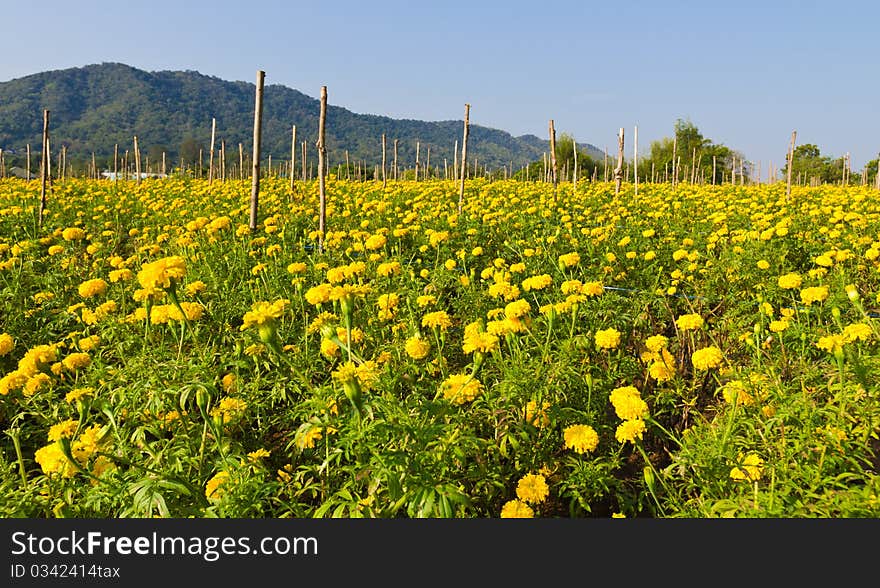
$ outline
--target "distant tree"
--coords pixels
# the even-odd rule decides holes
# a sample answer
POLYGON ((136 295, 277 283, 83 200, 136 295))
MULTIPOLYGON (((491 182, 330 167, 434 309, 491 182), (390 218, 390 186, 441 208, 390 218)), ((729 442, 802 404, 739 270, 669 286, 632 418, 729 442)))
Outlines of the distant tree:
POLYGON ((198 162, 199 152, 202 147, 198 141, 190 135, 184 138, 181 144, 180 151, 180 156, 186 164, 191 165, 198 162))
POLYGON ((674 124, 674 137, 665 137, 650 143, 650 154, 638 162, 640 177, 650 178, 653 167, 655 179, 662 181, 672 174, 674 156, 678 159, 676 165, 680 164, 679 173, 679 181, 690 181, 690 176, 684 177, 686 169, 688 174, 693 174, 693 165, 697 166, 697 178, 712 184, 713 164, 717 183, 721 183, 723 176, 729 177, 735 156, 739 161, 744 158, 723 144, 715 144, 701 133, 694 123, 679 118, 674 124))
MULTIPOLYGON (((818 183, 836 183, 842 181, 843 171, 843 157, 835 159, 822 155, 817 145, 808 143, 796 146, 793 153, 792 174, 792 182, 805 184, 818 183)), ((782 169, 784 177, 788 175, 788 162, 782 169)))

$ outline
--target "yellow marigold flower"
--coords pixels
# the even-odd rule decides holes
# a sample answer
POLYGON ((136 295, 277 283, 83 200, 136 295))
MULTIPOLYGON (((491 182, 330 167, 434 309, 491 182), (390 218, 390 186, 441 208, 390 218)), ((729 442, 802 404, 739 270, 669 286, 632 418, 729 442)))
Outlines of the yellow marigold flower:
POLYGON ((322 355, 329 359, 331 359, 339 355, 340 349, 336 343, 329 339, 323 338, 320 345, 320 351, 322 355))
POLYGON ((655 353, 659 353, 661 350, 666 348, 668 344, 668 338, 662 335, 654 335, 646 339, 645 344, 647 349, 655 353))
POLYGON ((615 409, 618 418, 625 420, 641 419, 648 414, 648 405, 641 399, 639 391, 634 386, 618 387, 612 391, 610 395, 610 400, 615 409))
POLYGON ((231 373, 227 373, 222 377, 221 382, 223 388, 227 393, 232 392, 235 388, 237 378, 235 374, 231 373))
POLYGON ((319 332, 325 324, 330 324, 339 321, 338 317, 334 314, 326 311, 323 311, 314 318, 309 325, 306 331, 310 334, 319 332))
POLYGON ((57 360, 57 346, 42 344, 34 347, 28 350, 18 363, 18 370, 27 376, 30 377, 41 371, 53 362, 57 360))
POLYGON ((521 283, 523 291, 537 290, 541 290, 546 288, 552 284, 552 277, 548 274, 542 274, 527 278, 521 283))
POLYGON ((801 286, 802 280, 801 276, 797 273, 789 273, 779 277, 777 281, 778 286, 783 289, 795 289, 801 286))
POLYGON ((88 298, 101 295, 107 292, 108 284, 102 279, 96 278, 85 281, 78 286, 78 294, 84 298, 88 298))
POLYGON ((847 325, 843 330, 842 336, 845 342, 852 342, 857 340, 866 341, 870 339, 873 333, 870 326, 863 323, 854 323, 856 324, 847 325))
POLYGON ((416 300, 418 306, 423 308, 429 305, 437 302, 436 296, 430 295, 419 295, 416 300))
POLYGON ((641 440, 646 429, 646 426, 644 421, 640 419, 635 419, 633 420, 625 420, 618 426, 615 433, 615 437, 618 442, 623 443, 627 442, 634 443, 636 439, 641 440))
POLYGON ((659 382, 671 381, 676 376, 676 367, 673 359, 667 350, 663 349, 662 352, 663 359, 654 361, 649 365, 648 372, 650 376, 659 382))
POLYGON ((744 457, 740 454, 739 459, 741 466, 733 467, 730 472, 731 479, 739 481, 757 481, 761 479, 764 461, 757 455, 753 453, 744 457))
POLYGON ((84 230, 80 228, 74 227, 67 227, 62 232, 62 238, 66 241, 71 241, 82 240, 86 238, 86 234, 84 230))
POLYGON ((498 349, 499 339, 497 335, 485 332, 473 330, 465 334, 462 348, 465 354, 469 354, 475 352, 486 354, 493 352, 498 349))
POLYGON ((285 299, 279 299, 273 302, 259 301, 253 303, 250 311, 246 312, 243 318, 243 323, 239 329, 243 331, 253 326, 260 327, 272 323, 281 318, 289 304, 289 300, 285 299))
POLYGON ((614 349, 619 346, 621 339, 621 333, 617 330, 613 328, 610 328, 596 331, 594 338, 597 347, 601 349, 614 349))
POLYGON ((563 430, 564 445, 566 449, 571 449, 580 455, 595 450, 599 442, 599 438, 597 433, 591 426, 582 424, 575 424, 567 427, 563 430))
POLYGON ((0 357, 8 354, 11 352, 15 345, 14 339, 10 334, 6 333, 2 333, 0 336, 0 357))
POLYGON ((519 299, 509 303, 505 306, 504 313, 507 318, 514 319, 518 319, 527 315, 531 309, 529 302, 523 299, 519 299))
POLYGON ((722 396, 727 403, 732 404, 738 404, 746 406, 750 405, 754 403, 754 399, 751 394, 747 391, 744 383, 739 380, 732 380, 724 385, 721 390, 722 396))
POLYGON ((49 256, 54 256, 59 254, 63 252, 64 251, 64 247, 59 245, 53 245, 48 248, 47 252, 49 256))
POLYGON ((821 302, 828 298, 828 288, 825 286, 818 286, 814 287, 808 287, 801 290, 800 295, 801 300, 805 305, 809 305, 815 302, 821 302))
POLYGON ((29 376, 25 373, 19 370, 14 370, 1 377, 0 378, 0 395, 5 396, 12 392, 22 389, 29 380, 29 376))
POLYGON ((195 296, 195 295, 205 291, 207 287, 205 283, 200 280, 192 282, 186 286, 185 291, 188 296, 195 296))
POLYGON ((63 477, 68 478, 73 477, 77 471, 62 451, 60 446, 57 442, 53 442, 37 450, 34 456, 35 460, 41 467, 43 473, 48 475, 55 474, 59 474, 63 477))
POLYGON ((828 254, 823 254, 816 257, 813 261, 818 265, 824 267, 830 267, 834 265, 834 261, 828 254))
POLYGON ((261 448, 247 454, 248 459, 252 462, 256 462, 259 460, 270 456, 271 452, 263 448, 261 448))
POLYGON ((595 281, 591 281, 583 284, 583 286, 581 289, 581 294, 588 296, 596 296, 600 295, 604 293, 604 287, 601 282, 595 281))
POLYGON ((323 428, 319 426, 310 426, 298 430, 295 436, 295 444, 300 449, 309 449, 314 448, 317 441, 323 438, 323 428))
POLYGON ((790 324, 788 320, 775 320, 770 322, 769 327, 770 330, 775 333, 779 333, 782 332, 788 328, 790 324))
POLYGON ((364 248, 371 251, 381 249, 387 242, 387 238, 383 235, 372 235, 367 238, 364 244, 364 248))
POLYGON ((705 348, 699 349, 694 352, 691 359, 695 369, 702 370, 707 370, 713 368, 717 368, 721 363, 723 359, 723 353, 715 346, 710 346, 705 348))
POLYGON ((676 320, 676 324, 679 329, 684 331, 689 330, 693 330, 701 328, 703 326, 704 322, 703 318, 698 314, 686 314, 679 316, 676 320))
POLYGON ((769 269, 770 265, 767 261, 762 259, 758 261, 756 265, 759 269, 764 270, 769 269))
POLYGON ((521 478, 517 484, 516 491, 517 497, 525 503, 533 503, 537 504, 543 502, 549 495, 549 488, 543 475, 537 474, 527 474, 521 478))
POLYGON ((547 411, 551 406, 549 402, 542 402, 539 408, 537 401, 531 400, 527 402, 524 411, 525 421, 538 428, 548 426, 551 422, 547 411))
POLYGON ((820 337, 816 345, 819 349, 823 349, 829 353, 837 353, 841 351, 844 344, 847 342, 843 335, 835 334, 820 337))
POLYGON ((72 390, 65 395, 65 401, 70 404, 73 404, 82 399, 89 396, 92 396, 94 392, 94 389, 90 387, 83 387, 81 388, 76 388, 72 390))
POLYGON ((416 334, 407 339, 404 345, 404 349, 408 356, 416 360, 421 360, 427 356, 431 348, 430 343, 422 339, 420 335, 416 334))
POLYGON ((223 495, 223 490, 222 486, 227 483, 230 477, 229 472, 222 470, 216 474, 209 480, 206 482, 205 495, 209 500, 214 501, 221 499, 223 495))
POLYGON ((184 278, 186 273, 186 262, 184 258, 180 256, 169 256, 143 265, 137 276, 139 282, 144 289, 169 289, 180 280, 184 278))
POLYGON ((526 503, 518 499, 507 501, 503 506, 500 515, 501 518, 534 518, 535 513, 531 507, 526 503))
POLYGON ((437 328, 444 330, 450 326, 451 326, 451 319, 445 311, 435 311, 424 315, 421 322, 422 326, 430 328, 437 328))
POLYGON ((57 441, 63 438, 71 439, 76 431, 78 426, 78 420, 74 419, 68 419, 50 427, 47 437, 49 441, 57 441))
POLYGON ((91 364, 91 358, 88 353, 82 352, 74 352, 65 357, 62 361, 63 367, 69 371, 75 371, 87 367, 91 364))
POLYGON ((78 341, 77 345, 80 350, 84 352, 87 352, 97 347, 100 343, 100 337, 97 335, 93 335, 88 337, 83 338, 78 341))
POLYGON ((483 392, 483 386, 479 380, 467 374, 455 374, 450 376, 440 384, 440 388, 443 398, 455 404, 464 404, 473 400, 483 392))
POLYGON ((571 252, 566 254, 560 255, 558 258, 558 264, 562 267, 572 267, 580 262, 580 255, 576 252, 571 252))
POLYGON ((402 268, 400 263, 396 261, 391 261, 389 262, 384 262, 378 265, 376 271, 377 275, 384 277, 388 277, 392 275, 400 274, 402 268))
POLYGON ((220 417, 224 424, 232 422, 237 420, 243 416, 248 406, 247 402, 238 398, 230 397, 225 397, 220 400, 218 405, 211 410, 211 416, 220 417))

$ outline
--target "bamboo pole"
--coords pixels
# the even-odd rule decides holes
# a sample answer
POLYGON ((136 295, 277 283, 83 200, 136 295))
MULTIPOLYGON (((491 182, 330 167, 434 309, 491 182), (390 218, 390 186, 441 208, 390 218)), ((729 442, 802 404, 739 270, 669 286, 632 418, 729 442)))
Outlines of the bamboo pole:
POLYGON ((676 164, 677 152, 677 133, 675 133, 673 139, 672 164, 672 184, 674 188, 677 183, 677 168, 676 164))
POLYGON ((460 215, 462 211, 462 207, 465 183, 465 178, 467 174, 467 167, 466 163, 467 159, 467 144, 469 129, 469 116, 470 104, 465 103, 465 110, 463 130, 462 150, 461 159, 461 174, 459 191, 458 214, 460 215))
POLYGON ((319 223, 318 248, 319 252, 323 252, 323 248, 326 225, 326 198, 325 185, 326 163, 325 127, 327 104, 327 87, 322 85, 320 96, 320 113, 317 145, 318 157, 319 204, 319 223))
POLYGON ((604 182, 608 182, 608 160, 607 145, 604 149, 604 182))
POLYGON ((572 180, 573 188, 573 192, 576 192, 577 188, 578 175, 577 152, 577 144, 574 137, 572 137, 573 156, 574 160, 572 180))
POLYGON ((639 180, 638 175, 638 127, 637 124, 634 128, 633 143, 633 151, 634 187, 634 193, 637 197, 638 193, 639 180))
POLYGON ((41 193, 39 211, 39 219, 38 223, 40 228, 42 227, 46 202, 46 193, 48 173, 49 159, 48 149, 49 145, 49 115, 50 111, 44 108, 43 117, 43 130, 42 139, 43 143, 42 154, 41 179, 41 193))
POLYGON ((257 227, 258 203, 259 195, 261 144, 261 131, 263 96, 263 91, 265 72, 259 69, 256 75, 253 138, 252 175, 252 185, 250 203, 249 228, 251 232, 255 231, 257 227))
POLYGON ((398 139, 393 140, 393 167, 392 165, 393 173, 393 178, 396 182, 399 177, 398 162, 398 139))
POLYGON ((794 130, 791 135, 787 166, 787 176, 786 199, 790 198, 791 190, 791 181, 793 162, 793 154, 795 145, 796 137, 796 130, 794 130))
POLYGON ((98 174, 96 160, 96 156, 94 151, 92 151, 92 172, 94 179, 98 179, 98 174))
POLYGON ((242 180, 244 179, 244 164, 243 145, 240 141, 238 145, 239 157, 239 179, 242 180))
POLYGON ((31 150, 29 142, 26 146, 26 156, 27 160, 26 167, 27 181, 31 180, 31 150))
POLYGON ((386 136, 383 132, 381 136, 382 154, 382 168, 381 172, 383 189, 386 188, 387 183, 386 172, 386 136))
POLYGON ((419 154, 420 142, 416 140, 415 170, 414 168, 415 176, 415 181, 419 181, 419 175, 420 167, 419 154))
POLYGON ((454 147, 453 154, 454 157, 453 162, 453 178, 457 180, 459 178, 458 165, 458 155, 459 151, 458 146, 458 140, 456 139, 454 143, 454 147))
POLYGON ((624 142, 624 128, 620 128, 618 135, 618 152, 617 165, 614 170, 615 182, 615 195, 619 194, 622 180, 623 170, 624 142))
POLYGON ((290 174, 289 182, 291 193, 293 193, 295 188, 295 170, 296 148, 296 125, 292 125, 291 151, 290 174))
POLYGON ((141 168, 140 153, 138 143, 137 136, 134 136, 133 144, 134 148, 136 180, 136 184, 139 185, 141 180, 141 168))
POLYGON ((213 181, 214 173, 214 165, 215 143, 216 119, 212 117, 211 137, 210 141, 209 156, 209 165, 208 184, 211 185, 213 181))
POLYGON ((118 183, 118 177, 119 173, 118 166, 118 144, 114 144, 114 184, 118 183))
POLYGON ((555 197, 558 181, 558 173, 556 151, 556 133, 553 119, 550 119, 548 127, 550 148, 551 178, 555 197))

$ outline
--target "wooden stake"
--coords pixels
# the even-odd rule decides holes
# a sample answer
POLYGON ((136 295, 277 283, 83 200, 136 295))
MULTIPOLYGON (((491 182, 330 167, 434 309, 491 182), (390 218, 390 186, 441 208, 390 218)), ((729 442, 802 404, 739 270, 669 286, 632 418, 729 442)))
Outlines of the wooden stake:
POLYGON ((419 149, 420 145, 419 141, 416 141, 416 145, 415 168, 415 181, 419 181, 420 162, 419 161, 419 149))
POLYGON ((633 145, 633 151, 634 155, 633 159, 634 179, 634 193, 637 197, 638 193, 638 186, 639 182, 638 175, 638 128, 637 124, 634 128, 633 145))
POLYGON ((453 166, 453 177, 456 181, 459 177, 458 166, 458 155, 459 151, 458 146, 458 140, 456 139, 454 143, 454 149, 453 153, 454 157, 453 166))
POLYGON ((381 136, 382 154, 382 168, 381 172, 382 176, 382 181, 383 189, 386 188, 387 181, 386 174, 386 136, 383 132, 381 136))
POLYGON ((141 180, 141 169, 140 152, 139 150, 137 136, 134 136, 134 142, 133 140, 134 147, 136 182, 137 185, 139 185, 141 180))
POLYGON ((212 124, 210 146, 209 165, 209 169, 208 182, 211 186, 214 176, 214 165, 215 145, 215 141, 216 119, 212 117, 212 124))
POLYGON ((556 191, 558 180, 558 175, 556 151, 556 136, 554 124, 554 121, 550 118, 548 127, 550 147, 551 178, 554 191, 554 196, 556 195, 556 191))
POLYGON ((462 150, 461 158, 462 166, 459 191, 458 212, 459 216, 462 211, 462 207, 465 183, 465 177, 467 173, 466 169, 467 153, 467 144, 469 129, 469 116, 470 104, 465 103, 465 110, 463 131, 462 150))
POLYGON ((50 111, 44 108, 43 119, 43 132, 42 139, 43 143, 42 154, 41 181, 41 192, 39 212, 39 219, 38 223, 40 228, 42 227, 44 214, 46 203, 46 191, 48 174, 49 158, 48 150, 49 142, 49 115, 50 111))
POLYGON ((677 167, 676 163, 677 155, 677 133, 675 133, 673 139, 672 164, 672 184, 674 188, 677 183, 677 167))
POLYGON ((263 96, 263 91, 265 72, 258 69, 256 76, 254 120, 253 133, 252 180, 252 185, 250 203, 249 228, 251 232, 255 231, 257 227, 260 172, 261 142, 261 131, 263 96))
POLYGON ((796 137, 796 129, 792 133, 790 141, 790 146, 788 156, 787 182, 786 193, 786 198, 789 199, 791 192, 791 181, 793 162, 793 153, 795 145, 796 137))
POLYGON ((244 162, 243 149, 243 145, 240 141, 238 145, 239 155, 239 179, 242 180, 244 179, 244 162))
POLYGON ((29 142, 26 146, 26 156, 27 160, 26 167, 27 181, 31 180, 31 152, 30 145, 29 142))
POLYGON ((322 85, 320 97, 320 109, 319 128, 317 144, 318 156, 319 205, 319 223, 318 248, 319 252, 323 252, 323 246, 326 227, 326 199, 325 186, 326 164, 325 125, 327 105, 327 87, 322 85))
POLYGON ((398 163, 398 139, 393 140, 393 178, 396 182, 399 178, 398 163))
POLYGON ((574 161, 572 181, 573 187, 573 192, 576 192, 577 188, 578 173, 577 154, 577 144, 573 136, 572 139, 573 153, 574 161))
POLYGON ((290 188, 292 194, 294 192, 295 184, 295 169, 296 147, 296 125, 292 125, 292 130, 291 151, 290 174, 290 188))
POLYGON ((624 142, 624 128, 620 128, 618 135, 618 152, 617 165, 614 171, 615 181, 615 195, 619 194, 623 173, 624 142))

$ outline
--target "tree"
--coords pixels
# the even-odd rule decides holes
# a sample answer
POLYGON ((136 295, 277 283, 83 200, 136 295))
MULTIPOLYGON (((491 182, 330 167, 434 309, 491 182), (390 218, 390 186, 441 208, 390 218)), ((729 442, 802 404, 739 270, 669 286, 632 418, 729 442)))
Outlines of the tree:
MULTIPOLYGON (((797 146, 794 150, 792 158, 792 183, 810 184, 815 183, 833 183, 842 181, 843 171, 843 158, 831 159, 830 157, 821 155, 818 145, 808 143, 797 146)), ((782 170, 785 176, 788 172, 788 161, 782 170)))
POLYGON ((679 181, 689 181, 693 170, 692 166, 697 165, 697 180, 712 183, 713 163, 716 176, 716 183, 720 183, 725 174, 729 178, 735 152, 722 144, 715 144, 709 139, 703 136, 695 124, 678 118, 674 126, 674 137, 665 137, 650 143, 650 155, 639 160, 638 164, 640 177, 651 178, 652 166, 656 179, 662 181, 668 172, 670 181, 673 168, 673 156, 677 157, 676 165, 680 165, 678 173, 679 181), (686 168, 689 175, 685 177, 686 168))
POLYGON ((187 136, 181 144, 180 151, 180 155, 185 163, 191 165, 198 162, 199 154, 200 150, 202 147, 196 139, 191 136, 187 136))

